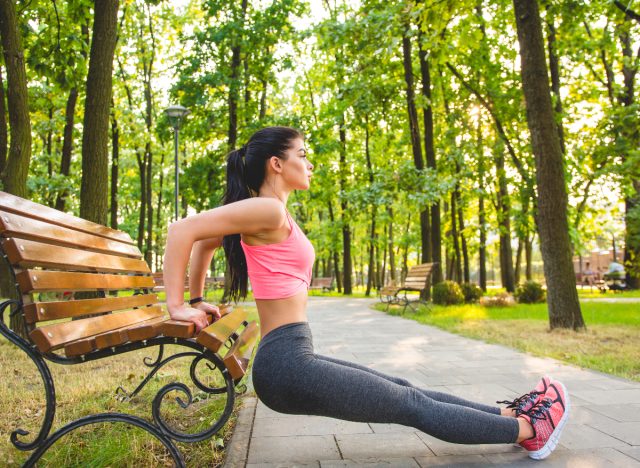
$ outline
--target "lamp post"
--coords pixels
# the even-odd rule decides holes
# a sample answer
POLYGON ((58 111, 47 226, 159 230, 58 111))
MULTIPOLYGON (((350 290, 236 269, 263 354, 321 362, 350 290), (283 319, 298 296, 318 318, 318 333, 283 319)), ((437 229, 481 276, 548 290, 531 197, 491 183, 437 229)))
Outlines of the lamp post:
POLYGON ((175 173, 174 196, 174 221, 178 221, 178 203, 179 181, 179 165, 178 158, 179 136, 179 131, 184 117, 190 113, 188 109, 180 105, 175 105, 169 107, 164 111, 168 118, 170 124, 174 130, 174 155, 175 173))

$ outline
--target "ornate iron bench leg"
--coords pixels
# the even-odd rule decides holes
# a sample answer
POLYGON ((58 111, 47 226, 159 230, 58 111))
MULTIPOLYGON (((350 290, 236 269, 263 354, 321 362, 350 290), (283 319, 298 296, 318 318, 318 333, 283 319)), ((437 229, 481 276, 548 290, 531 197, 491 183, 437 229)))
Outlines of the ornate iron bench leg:
POLYGON ((13 445, 18 449, 24 451, 30 451, 35 449, 43 444, 49 433, 54 419, 56 402, 55 388, 51 373, 47 365, 42 356, 35 351, 35 348, 7 327, 4 318, 4 313, 6 309, 16 305, 16 309, 11 314, 21 313, 21 303, 14 300, 8 300, 0 304, 0 332, 5 338, 24 351, 35 364, 42 378, 45 389, 46 399, 46 409, 43 422, 37 437, 31 442, 25 442, 18 440, 18 436, 27 436, 29 432, 20 428, 15 429, 11 434, 10 439, 13 445))

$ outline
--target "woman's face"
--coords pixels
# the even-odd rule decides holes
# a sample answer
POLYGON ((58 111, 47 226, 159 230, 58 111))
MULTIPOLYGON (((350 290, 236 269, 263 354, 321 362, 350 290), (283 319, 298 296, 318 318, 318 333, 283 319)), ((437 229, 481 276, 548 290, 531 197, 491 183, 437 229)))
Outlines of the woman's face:
POLYGON ((299 138, 293 140, 290 148, 286 151, 285 155, 286 159, 279 159, 282 166, 281 175, 285 182, 291 189, 298 190, 305 190, 309 188, 312 175, 313 166, 307 158, 307 153, 303 139, 299 138))

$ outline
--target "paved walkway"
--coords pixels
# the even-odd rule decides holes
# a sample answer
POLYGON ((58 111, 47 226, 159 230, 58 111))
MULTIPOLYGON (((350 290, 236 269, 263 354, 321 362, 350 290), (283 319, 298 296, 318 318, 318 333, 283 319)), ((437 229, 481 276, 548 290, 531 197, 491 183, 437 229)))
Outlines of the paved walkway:
POLYGON ((551 359, 533 357, 502 346, 487 344, 448 333, 413 321, 387 315, 369 308, 372 300, 310 297, 308 313, 317 353, 357 362, 387 373, 402 376, 418 385, 490 404, 499 399, 511 398, 530 390, 542 374, 549 374, 565 383, 571 394, 572 412, 558 448, 546 461, 532 461, 520 447, 512 445, 484 445, 468 446, 446 443, 407 426, 355 423, 320 417, 282 415, 271 411, 254 398, 246 398, 228 452, 226 467, 280 467, 309 466, 326 468, 363 465, 405 467, 450 466, 481 467, 485 466, 592 467, 640 467, 640 384, 563 364, 551 359))

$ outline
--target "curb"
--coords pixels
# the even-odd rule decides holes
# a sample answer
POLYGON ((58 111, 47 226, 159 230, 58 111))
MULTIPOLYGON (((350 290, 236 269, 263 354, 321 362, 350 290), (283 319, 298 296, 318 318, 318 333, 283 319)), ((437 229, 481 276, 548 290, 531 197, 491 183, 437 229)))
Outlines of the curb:
POLYGON ((242 406, 240 409, 232 437, 227 448, 223 468, 244 468, 247 463, 248 454, 254 419, 257 403, 257 397, 249 397, 242 398, 242 406))

